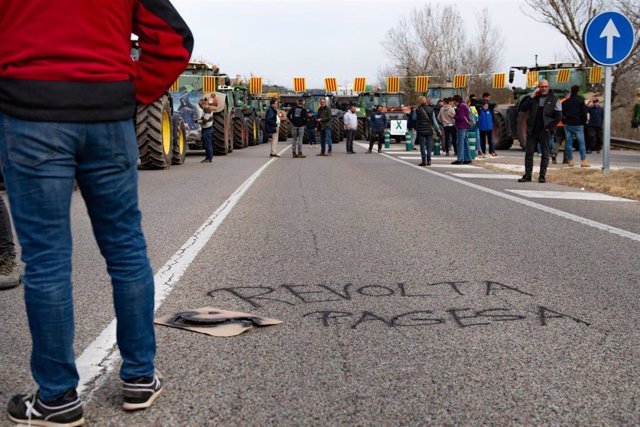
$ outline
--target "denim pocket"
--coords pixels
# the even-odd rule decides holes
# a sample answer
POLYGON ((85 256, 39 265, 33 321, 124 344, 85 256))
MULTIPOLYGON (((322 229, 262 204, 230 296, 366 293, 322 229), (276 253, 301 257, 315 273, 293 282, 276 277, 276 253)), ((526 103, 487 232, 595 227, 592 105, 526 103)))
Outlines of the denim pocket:
POLYGON ((27 121, 19 119, 3 114, 2 116, 4 137, 7 149, 8 161, 31 167, 37 166, 55 157, 60 151, 62 130, 59 123, 51 122, 39 122, 27 121))
POLYGON ((112 159, 126 168, 137 163, 138 153, 137 141, 135 131, 132 120, 122 120, 108 123, 109 145, 112 159))

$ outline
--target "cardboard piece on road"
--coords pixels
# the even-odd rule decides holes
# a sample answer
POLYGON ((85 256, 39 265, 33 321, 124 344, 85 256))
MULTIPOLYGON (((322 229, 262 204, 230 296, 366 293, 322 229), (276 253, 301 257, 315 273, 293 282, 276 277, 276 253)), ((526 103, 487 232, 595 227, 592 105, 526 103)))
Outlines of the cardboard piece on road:
POLYGON ((155 324, 177 328, 218 337, 226 337, 237 336, 254 327, 275 325, 283 323, 282 321, 242 312, 235 312, 217 308, 207 307, 198 308, 198 309, 181 312, 171 315, 162 316, 154 321, 155 324))

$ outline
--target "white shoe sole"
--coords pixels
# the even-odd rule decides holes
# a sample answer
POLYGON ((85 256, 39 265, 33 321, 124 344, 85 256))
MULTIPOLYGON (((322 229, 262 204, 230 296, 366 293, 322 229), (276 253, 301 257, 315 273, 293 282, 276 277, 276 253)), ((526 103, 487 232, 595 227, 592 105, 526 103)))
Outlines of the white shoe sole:
POLYGON ((131 411, 143 409, 150 407, 161 393, 164 388, 161 388, 153 394, 147 401, 139 403, 130 403, 124 402, 123 407, 124 411, 131 411))

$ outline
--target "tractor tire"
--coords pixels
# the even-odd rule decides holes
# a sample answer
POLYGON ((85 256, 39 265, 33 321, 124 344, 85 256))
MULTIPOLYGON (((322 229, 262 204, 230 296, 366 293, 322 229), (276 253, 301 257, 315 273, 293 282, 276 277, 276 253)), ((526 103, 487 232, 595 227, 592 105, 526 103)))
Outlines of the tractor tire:
POLYGON ((140 168, 145 169, 165 169, 171 167, 172 157, 171 107, 168 96, 165 95, 149 105, 138 105, 136 113, 136 131, 140 162, 140 168))
POLYGON ((248 131, 248 135, 247 142, 248 146, 254 146, 258 144, 259 133, 256 119, 253 117, 249 117, 246 121, 246 127, 248 131))
POLYGON ((233 149, 241 149, 245 147, 244 143, 244 139, 245 135, 243 127, 243 118, 233 118, 233 149))
POLYGON ((507 123, 505 117, 499 112, 495 112, 494 116, 495 120, 492 138, 495 142, 495 146, 497 150, 506 150, 510 149, 513 143, 513 138, 508 135, 507 123))
POLYGON ((172 121, 173 142, 172 143, 173 148, 172 151, 172 165, 180 165, 184 164, 186 156, 187 145, 185 136, 186 134, 184 122, 183 118, 179 114, 174 114, 172 121))
POLYGON ((358 119, 357 124, 358 126, 355 135, 355 139, 358 140, 368 140, 367 133, 367 123, 366 119, 358 119))
POLYGON ((213 114, 213 130, 214 136, 213 142, 214 154, 219 155, 226 155, 230 152, 229 148, 228 139, 228 130, 229 126, 228 121, 229 120, 225 110, 218 113, 213 114))
POLYGON ((343 117, 335 117, 332 122, 332 143, 340 143, 344 138, 344 122, 343 117))
POLYGON ((288 122, 282 121, 278 129, 278 141, 287 141, 288 137, 288 122))

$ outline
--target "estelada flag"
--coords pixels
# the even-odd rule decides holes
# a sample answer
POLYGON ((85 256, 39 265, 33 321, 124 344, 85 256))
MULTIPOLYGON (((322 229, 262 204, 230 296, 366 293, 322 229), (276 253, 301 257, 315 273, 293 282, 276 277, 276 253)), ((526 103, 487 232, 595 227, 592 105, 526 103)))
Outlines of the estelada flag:
POLYGON ((467 86, 468 79, 468 75, 464 74, 460 74, 458 75, 454 75, 453 80, 453 87, 456 88, 463 88, 467 86))
POLYGON ((250 93, 253 94, 261 94, 262 92, 262 78, 260 77, 251 77, 250 82, 250 93))
POLYGON ((337 79, 332 77, 324 79, 326 92, 337 92, 337 79))
POLYGON ((506 86, 506 73, 494 73, 493 76, 493 82, 492 87, 498 89, 507 87, 506 86))
POLYGON ((366 87, 366 78, 364 77, 358 77, 354 79, 353 90, 355 92, 360 93, 365 91, 366 87))

